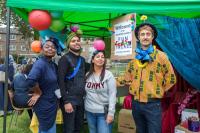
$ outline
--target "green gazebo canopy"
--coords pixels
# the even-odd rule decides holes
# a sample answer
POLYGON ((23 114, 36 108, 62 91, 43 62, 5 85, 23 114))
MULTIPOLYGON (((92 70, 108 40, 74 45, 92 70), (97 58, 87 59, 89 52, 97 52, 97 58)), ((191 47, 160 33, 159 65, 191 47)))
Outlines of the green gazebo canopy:
POLYGON ((200 0, 95 0, 55 0, 57 1, 51 0, 7 0, 7 6, 12 7, 10 8, 26 21, 28 21, 28 13, 33 9, 38 9, 52 11, 63 11, 63 18, 66 25, 75 24, 79 24, 85 35, 102 36, 110 36, 108 29, 111 25, 111 21, 115 18, 128 13, 137 13, 137 23, 140 23, 139 15, 143 14, 148 15, 149 21, 154 24, 160 23, 156 21, 157 20, 150 16, 157 15, 161 15, 180 18, 193 18, 200 17, 200 0))

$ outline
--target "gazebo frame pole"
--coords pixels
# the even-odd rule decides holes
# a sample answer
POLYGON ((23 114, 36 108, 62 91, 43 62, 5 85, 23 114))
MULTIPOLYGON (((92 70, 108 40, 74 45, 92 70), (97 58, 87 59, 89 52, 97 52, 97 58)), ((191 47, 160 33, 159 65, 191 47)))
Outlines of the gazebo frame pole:
POLYGON ((10 38, 10 9, 11 8, 7 7, 6 18, 7 23, 6 30, 6 49, 5 64, 5 80, 4 95, 4 113, 3 128, 3 133, 6 133, 6 122, 7 114, 8 98, 8 71, 9 65, 8 67, 9 63, 9 54, 10 38))

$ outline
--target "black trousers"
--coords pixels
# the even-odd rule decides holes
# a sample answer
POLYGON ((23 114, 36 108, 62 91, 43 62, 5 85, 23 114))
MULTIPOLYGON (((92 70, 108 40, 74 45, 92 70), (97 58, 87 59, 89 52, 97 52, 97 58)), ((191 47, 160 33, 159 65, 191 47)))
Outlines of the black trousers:
POLYGON ((63 127, 63 133, 80 133, 80 131, 83 125, 84 119, 84 104, 80 105, 73 105, 73 107, 74 111, 71 113, 69 113, 65 112, 64 105, 61 106, 61 108, 63 116, 63 122, 64 120, 63 127))

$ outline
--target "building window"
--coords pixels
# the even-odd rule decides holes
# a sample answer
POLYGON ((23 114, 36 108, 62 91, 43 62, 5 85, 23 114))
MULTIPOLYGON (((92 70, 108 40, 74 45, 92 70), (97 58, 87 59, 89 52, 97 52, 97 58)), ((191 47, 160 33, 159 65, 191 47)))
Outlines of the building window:
POLYGON ((26 49, 25 45, 21 45, 21 51, 26 51, 26 49))
POLYGON ((10 45, 10 51, 16 51, 16 46, 14 45, 10 45))
POLYGON ((16 35, 10 35, 10 40, 16 40, 16 35))

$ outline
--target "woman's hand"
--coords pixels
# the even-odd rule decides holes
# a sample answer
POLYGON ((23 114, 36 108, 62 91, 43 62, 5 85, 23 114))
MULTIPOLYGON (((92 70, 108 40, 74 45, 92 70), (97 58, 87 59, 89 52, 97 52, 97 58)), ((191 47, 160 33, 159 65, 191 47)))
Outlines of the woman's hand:
POLYGON ((70 113, 72 113, 74 111, 71 103, 68 103, 64 105, 65 111, 65 112, 70 113))
POLYGON ((33 90, 33 94, 28 94, 31 96, 33 96, 29 99, 28 103, 28 106, 34 106, 38 100, 41 95, 42 95, 42 91, 41 91, 38 83, 31 89, 33 90))
POLYGON ((114 118, 113 116, 107 115, 106 121, 108 125, 109 124, 113 122, 114 118))
POLYGON ((29 105, 30 107, 35 105, 41 95, 42 94, 34 93, 33 94, 29 94, 33 96, 29 99, 28 103, 28 107, 29 105))

